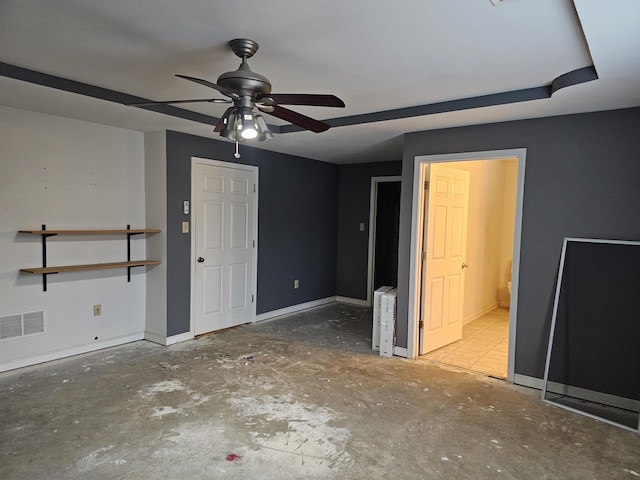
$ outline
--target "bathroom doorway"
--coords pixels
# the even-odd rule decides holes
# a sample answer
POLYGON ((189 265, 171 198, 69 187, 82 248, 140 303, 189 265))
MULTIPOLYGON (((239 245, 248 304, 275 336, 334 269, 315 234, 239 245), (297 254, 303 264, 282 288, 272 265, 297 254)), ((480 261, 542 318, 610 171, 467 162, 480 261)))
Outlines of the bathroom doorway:
MULTIPOLYGON (((500 155, 507 152, 495 152, 495 157, 488 156, 489 152, 482 152, 475 159, 472 154, 416 158, 417 176, 414 186, 423 184, 430 164, 444 162, 450 167, 471 171, 469 214, 465 278, 463 334, 461 339, 419 357, 424 360, 434 361, 472 370, 500 378, 512 378, 515 353, 515 323, 517 311, 517 274, 519 263, 520 225, 522 198, 522 187, 524 180, 524 150, 515 150, 512 155, 500 155), (513 286, 509 295, 508 282, 513 286)), ((429 220, 419 195, 414 195, 414 204, 420 211, 414 215, 415 264, 411 274, 416 283, 410 303, 414 307, 412 316, 415 320, 414 331, 410 333, 415 353, 419 353, 419 316, 429 314, 428 310, 422 315, 419 309, 422 288, 418 281, 421 277, 422 255, 423 248, 418 234, 429 220)))
MULTIPOLYGON (((517 159, 484 160, 446 163, 448 168, 469 172, 471 179, 469 183, 469 200, 465 264, 465 285, 463 297, 462 334, 456 341, 422 354, 422 359, 446 364, 475 371, 499 378, 507 378, 509 327, 509 295, 508 286, 511 281, 515 215, 515 195, 517 183, 517 159)), ((431 217, 426 223, 433 224, 431 217)))

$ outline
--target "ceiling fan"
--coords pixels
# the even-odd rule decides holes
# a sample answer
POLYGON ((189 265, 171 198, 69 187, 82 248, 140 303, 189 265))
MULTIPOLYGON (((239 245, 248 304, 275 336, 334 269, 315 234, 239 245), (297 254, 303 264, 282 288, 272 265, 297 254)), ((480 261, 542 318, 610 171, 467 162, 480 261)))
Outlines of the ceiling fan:
POLYGON ((222 136, 237 142, 256 138, 260 141, 270 140, 273 136, 261 114, 254 112, 254 108, 308 130, 318 133, 328 130, 330 125, 284 107, 281 105, 298 105, 332 107, 345 107, 344 101, 333 95, 323 94, 271 94, 271 83, 266 77, 251 70, 246 60, 255 54, 259 47, 257 42, 249 39, 234 39, 229 42, 230 49, 243 60, 237 70, 224 73, 219 76, 216 83, 202 79, 178 74, 176 76, 214 89, 231 99, 199 99, 150 102, 127 104, 133 106, 141 106, 183 103, 234 103, 225 112, 215 127, 214 132, 219 132, 222 136))

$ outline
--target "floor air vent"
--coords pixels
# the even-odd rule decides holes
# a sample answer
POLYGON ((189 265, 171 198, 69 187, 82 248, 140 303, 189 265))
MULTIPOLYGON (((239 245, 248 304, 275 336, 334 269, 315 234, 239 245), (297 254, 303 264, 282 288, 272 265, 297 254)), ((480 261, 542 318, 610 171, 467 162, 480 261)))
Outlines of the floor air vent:
POLYGON ((35 312, 31 312, 9 315, 0 317, 0 340, 6 340, 42 333, 44 332, 44 311, 37 311, 35 312))

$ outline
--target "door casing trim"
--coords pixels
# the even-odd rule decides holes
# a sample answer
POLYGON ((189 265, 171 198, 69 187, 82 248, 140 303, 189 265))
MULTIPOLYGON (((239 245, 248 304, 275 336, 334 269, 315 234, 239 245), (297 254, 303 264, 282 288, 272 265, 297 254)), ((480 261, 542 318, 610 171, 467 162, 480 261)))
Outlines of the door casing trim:
POLYGON ((195 252, 195 230, 193 210, 195 203, 195 165, 198 164, 255 172, 256 182, 256 192, 254 196, 254 217, 253 222, 255 245, 252 256, 253 268, 253 277, 251 287, 254 299, 252 307, 251 323, 255 323, 256 319, 257 297, 257 257, 259 245, 258 242, 258 223, 259 167, 251 165, 241 164, 197 157, 191 157, 191 185, 190 212, 189 216, 190 222, 190 234, 191 240, 190 244, 191 254, 190 268, 191 272, 190 305, 190 332, 191 338, 195 338, 195 304, 196 298, 195 293, 196 261, 193 252, 195 252))
POLYGON ((424 190, 419 188, 423 173, 424 164, 481 160, 501 160, 517 158, 518 165, 513 260, 512 285, 512 291, 510 301, 509 344, 507 380, 513 382, 515 371, 515 357, 518 293, 523 205, 526 155, 526 148, 454 153, 450 154, 422 155, 414 157, 411 232, 408 309, 407 357, 414 360, 418 356, 420 297, 420 276, 421 252, 417 250, 421 240, 419 238, 421 220, 420 215, 422 210, 420 206, 424 190))
POLYGON ((402 178, 401 176, 378 176, 374 177, 371 177, 370 200, 369 232, 368 247, 368 266, 367 287, 366 306, 372 306, 372 288, 374 279, 375 245, 377 206, 378 184, 384 182, 401 182, 402 178))

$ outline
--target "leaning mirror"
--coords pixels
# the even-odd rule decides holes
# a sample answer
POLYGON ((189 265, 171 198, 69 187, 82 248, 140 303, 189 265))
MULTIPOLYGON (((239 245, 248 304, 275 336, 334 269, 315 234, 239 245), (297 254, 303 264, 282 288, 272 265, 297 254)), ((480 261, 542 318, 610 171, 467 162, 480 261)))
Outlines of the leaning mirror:
POLYGON ((545 369, 542 399, 547 402, 590 417, 637 432, 640 428, 640 242, 575 238, 565 238, 561 255, 545 369))

